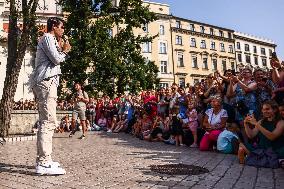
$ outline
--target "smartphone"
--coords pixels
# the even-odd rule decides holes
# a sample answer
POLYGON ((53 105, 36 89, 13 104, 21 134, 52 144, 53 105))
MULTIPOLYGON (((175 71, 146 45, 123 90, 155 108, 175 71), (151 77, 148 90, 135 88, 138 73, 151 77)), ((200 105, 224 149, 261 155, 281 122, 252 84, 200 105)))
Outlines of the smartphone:
POLYGON ((254 112, 253 110, 249 110, 249 113, 247 113, 251 116, 253 116, 254 112))

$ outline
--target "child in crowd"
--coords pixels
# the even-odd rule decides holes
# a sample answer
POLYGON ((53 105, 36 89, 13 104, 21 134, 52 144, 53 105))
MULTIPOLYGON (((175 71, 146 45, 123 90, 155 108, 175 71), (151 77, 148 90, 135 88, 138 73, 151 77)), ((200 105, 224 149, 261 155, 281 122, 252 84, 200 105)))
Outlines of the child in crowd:
POLYGON ((65 131, 69 132, 70 130, 70 125, 69 116, 68 114, 64 116, 61 120, 59 127, 56 128, 55 132, 59 132, 61 133, 65 131))
POLYGON ((183 139, 182 141, 183 133, 182 123, 183 123, 181 116, 179 114, 179 108, 174 107, 172 111, 173 115, 172 113, 172 126, 171 126, 172 128, 171 133, 175 138, 176 146, 183 146, 183 139))
POLYGON ((106 130, 107 124, 107 120, 105 116, 105 113, 102 113, 100 118, 99 118, 97 122, 97 126, 99 126, 99 130, 106 130))
POLYGON ((187 129, 188 127, 192 133, 194 139, 194 143, 189 147, 195 148, 198 147, 197 142, 197 131, 198 123, 197 119, 198 121, 198 116, 197 112, 195 108, 195 103, 194 101, 190 101, 188 104, 187 108, 188 108, 186 113, 187 117, 187 121, 188 121, 187 125, 187 129))
POLYGON ((239 146, 239 139, 238 134, 240 131, 239 126, 235 123, 227 123, 226 125, 226 129, 218 136, 217 143, 217 150, 223 153, 228 154, 237 154, 239 146))

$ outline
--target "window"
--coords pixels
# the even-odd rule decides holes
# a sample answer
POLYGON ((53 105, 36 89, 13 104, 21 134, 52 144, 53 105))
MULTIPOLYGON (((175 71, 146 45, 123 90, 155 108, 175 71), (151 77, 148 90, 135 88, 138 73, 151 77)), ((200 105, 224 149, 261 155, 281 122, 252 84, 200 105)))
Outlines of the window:
POLYGON ((165 30, 164 25, 160 25, 160 33, 159 31, 160 35, 165 35, 165 30))
POLYGON ((262 64, 265 68, 267 65, 267 59, 266 58, 262 58, 262 64))
POLYGON ((240 50, 241 49, 240 42, 237 42, 237 46, 236 44, 238 50, 240 50))
POLYGON ((217 59, 212 59, 212 66, 213 70, 217 70, 217 59))
POLYGON ((220 48, 221 52, 225 52, 225 47, 224 43, 220 43, 220 48))
POLYGON ((235 63, 233 62, 231 62, 231 69, 234 70, 235 70, 235 63))
POLYGON ((182 36, 176 36, 176 44, 178 45, 182 45, 182 36))
POLYGON ((214 29, 212 28, 210 28, 210 35, 214 35, 214 29))
POLYGON ((226 60, 222 60, 222 65, 223 71, 226 71, 227 67, 226 69, 226 60))
POLYGON ((249 53, 250 49, 248 44, 247 44, 245 44, 245 51, 248 51, 249 53))
POLYGON ((246 55, 245 58, 246 56, 246 63, 249 63, 250 65, 251 61, 250 55, 246 55))
POLYGON ((266 55, 266 53, 265 48, 261 48, 261 53, 262 55, 266 55))
POLYGON ((204 26, 200 26, 200 31, 201 33, 205 33, 205 29, 204 26))
POLYGON ((161 73, 164 74, 168 73, 167 70, 167 61, 161 61, 161 73))
POLYGON ((258 65, 258 57, 256 56, 255 55, 254 60, 255 65, 258 65))
POLYGON ((164 54, 166 54, 167 53, 166 44, 167 43, 161 42, 160 43, 160 49, 159 53, 164 54))
POLYGON ((152 46, 151 42, 144 42, 142 45, 142 52, 145 53, 150 53, 151 51, 151 44, 152 46))
POLYGON ((190 24, 190 29, 191 31, 195 31, 195 27, 194 24, 190 24))
POLYGON ((201 40, 201 44, 200 48, 205 49, 206 47, 206 41, 205 40, 201 40))
POLYGON ((146 23, 147 24, 143 24, 142 28, 145 33, 148 33, 149 32, 148 28, 148 24, 146 23))
POLYGON ((257 47, 255 46, 253 46, 253 51, 256 55, 257 51, 257 47))
POLYGON ((176 28, 181 28, 181 22, 180 21, 176 21, 176 28))
POLYGON ((242 62, 242 54, 238 54, 238 62, 242 62))
POLYGON ((273 50, 269 49, 269 56, 272 56, 272 51, 273 50))
POLYGON ((229 52, 231 53, 235 52, 233 50, 233 46, 231 45, 229 45, 229 52))
POLYGON ((222 37, 224 36, 224 34, 222 30, 219 30, 219 36, 222 37))
POLYGON ((212 41, 211 44, 211 50, 215 50, 215 42, 212 41))
POLYGON ((197 57, 196 56, 192 56, 192 68, 198 68, 197 59, 197 57))
POLYGON ((178 62, 177 66, 180 67, 184 67, 184 62, 183 53, 182 52, 178 52, 177 57, 178 55, 178 62))
POLYGON ((190 46, 192 47, 196 47, 196 39, 195 38, 191 38, 191 42, 190 46))
POLYGON ((231 39, 232 37, 232 35, 229 31, 228 33, 228 38, 231 39))
POLYGON ((179 86, 184 88, 185 86, 185 78, 179 78, 179 86))
POLYGON ((168 88, 169 86, 169 84, 167 83, 159 83, 159 86, 162 88, 168 88))
POLYGON ((203 58, 203 67, 201 68, 206 69, 208 69, 208 61, 207 63, 208 59, 209 58, 203 58))

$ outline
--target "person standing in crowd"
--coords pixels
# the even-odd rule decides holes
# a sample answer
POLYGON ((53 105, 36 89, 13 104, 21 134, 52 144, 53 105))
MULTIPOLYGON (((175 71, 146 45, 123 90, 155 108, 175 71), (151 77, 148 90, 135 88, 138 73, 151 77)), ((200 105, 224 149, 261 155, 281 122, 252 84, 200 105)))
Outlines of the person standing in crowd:
POLYGON ((76 92, 73 97, 72 100, 74 103, 74 109, 72 115, 72 130, 69 136, 70 137, 72 137, 75 133, 77 129, 76 126, 76 120, 78 119, 78 115, 79 116, 81 127, 82 125, 82 135, 80 138, 80 139, 84 139, 86 136, 86 113, 86 103, 90 102, 89 101, 89 98, 87 93, 83 90, 82 89, 82 85, 79 83, 75 83, 74 87, 75 87, 76 92))
POLYGON ((61 167, 59 163, 53 161, 51 156, 52 152, 52 139, 54 131, 57 125, 56 110, 57 102, 56 104, 57 96, 57 88, 59 84, 59 77, 61 74, 60 64, 66 60, 67 54, 71 49, 71 47, 68 40, 63 43, 59 43, 63 46, 59 46, 58 39, 62 39, 64 31, 64 22, 60 18, 52 17, 47 20, 47 32, 39 40, 36 53, 35 64, 35 68, 31 77, 31 87, 33 90, 38 105, 39 117, 39 124, 37 138, 37 147, 36 170, 36 174, 57 175, 61 175, 67 172, 61 167))
POLYGON ((252 80, 252 70, 249 68, 243 68, 242 73, 243 79, 241 80, 237 77, 235 76, 230 79, 234 81, 229 83, 228 94, 229 97, 234 97, 231 99, 231 103, 236 107, 236 119, 238 122, 242 122, 246 114, 248 114, 250 110, 251 111, 253 112, 255 116, 259 117, 259 112, 257 108, 256 98, 256 94, 255 93, 257 88, 257 84, 256 82, 252 80))
POLYGON ((272 91, 272 98, 278 103, 279 103, 283 102, 284 96, 284 67, 280 62, 275 53, 274 52, 272 57, 273 57, 270 62, 272 69, 273 67, 272 74, 272 81, 279 86, 278 87, 278 88, 272 91))

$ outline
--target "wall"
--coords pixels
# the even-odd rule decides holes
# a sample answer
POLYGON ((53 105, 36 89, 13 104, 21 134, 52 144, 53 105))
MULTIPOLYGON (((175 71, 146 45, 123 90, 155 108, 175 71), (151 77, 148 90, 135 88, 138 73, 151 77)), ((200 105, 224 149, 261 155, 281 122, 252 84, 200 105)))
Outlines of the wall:
MULTIPOLYGON (((34 125, 38 119, 38 111, 30 110, 15 110, 14 112, 13 110, 11 121, 11 126, 9 130, 9 134, 11 135, 18 134, 24 134, 31 133, 32 129, 34 125)), ((58 123, 60 123, 59 121, 67 114, 72 115, 72 112, 64 111, 57 111, 57 117, 58 123)))

